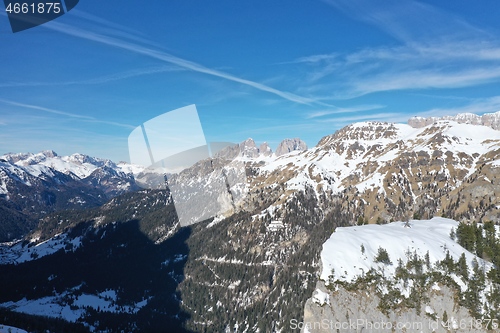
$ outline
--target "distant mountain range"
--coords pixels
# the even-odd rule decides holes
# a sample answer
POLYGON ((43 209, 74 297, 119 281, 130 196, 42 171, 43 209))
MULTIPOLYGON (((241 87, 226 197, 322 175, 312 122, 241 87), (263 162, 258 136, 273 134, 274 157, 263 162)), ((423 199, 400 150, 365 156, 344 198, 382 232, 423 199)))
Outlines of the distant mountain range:
POLYGON ((54 151, 45 151, 35 154, 29 153, 7 154, 0 157, 0 211, 0 240, 4 241, 19 237, 35 226, 39 218, 51 212, 60 210, 89 208, 101 205, 113 197, 139 188, 135 183, 134 176, 132 172, 136 170, 133 166, 122 163, 117 165, 109 160, 94 158, 80 154, 60 157, 54 151))
POLYGON ((408 124, 413 127, 417 128, 424 127, 433 123, 441 120, 445 120, 454 121, 459 123, 477 125, 481 125, 493 128, 493 129, 500 130, 500 111, 495 113, 486 113, 480 116, 472 113, 461 113, 457 115, 453 116, 433 117, 413 117, 409 119, 408 124))

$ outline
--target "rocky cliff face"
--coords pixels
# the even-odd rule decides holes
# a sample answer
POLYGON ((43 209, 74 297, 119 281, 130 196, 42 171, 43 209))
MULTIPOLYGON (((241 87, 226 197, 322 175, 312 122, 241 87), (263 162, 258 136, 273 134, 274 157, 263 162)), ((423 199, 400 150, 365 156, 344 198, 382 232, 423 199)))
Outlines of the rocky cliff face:
POLYGON ((318 281, 313 297, 306 302, 302 333, 324 333, 337 332, 341 333, 354 332, 395 332, 418 333, 436 333, 455 332, 480 333, 489 331, 468 324, 476 322, 467 309, 456 304, 456 293, 451 289, 445 286, 436 286, 434 290, 430 290, 422 297, 428 299, 428 303, 418 308, 404 309, 385 314, 379 308, 380 298, 371 290, 348 291, 342 287, 333 292, 325 288, 324 282, 318 281), (445 328, 447 320, 452 329, 445 328), (448 319, 443 322, 443 316, 445 312, 448 319), (463 328, 459 329, 462 322, 463 328))
POLYGON ((469 113, 465 113, 459 114, 455 116, 433 117, 424 118, 422 117, 413 117, 408 120, 409 125, 415 128, 419 128, 427 126, 432 124, 440 120, 444 120, 453 121, 460 123, 476 125, 481 125, 485 126, 490 127, 496 130, 500 130, 500 111, 494 113, 486 113, 481 116, 475 114, 469 113))
POLYGON ((295 139, 286 139, 281 142, 278 146, 275 153, 277 157, 288 153, 294 151, 302 151, 307 150, 307 146, 306 143, 298 138, 293 138, 295 139))

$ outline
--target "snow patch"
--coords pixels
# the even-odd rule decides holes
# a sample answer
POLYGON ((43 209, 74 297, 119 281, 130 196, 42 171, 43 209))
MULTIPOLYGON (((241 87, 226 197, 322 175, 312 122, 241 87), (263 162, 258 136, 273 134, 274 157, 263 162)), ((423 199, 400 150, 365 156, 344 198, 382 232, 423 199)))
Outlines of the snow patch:
POLYGON ((66 292, 57 295, 44 297, 43 298, 30 300, 24 298, 16 302, 11 301, 0 304, 1 307, 5 307, 17 312, 39 315, 56 318, 61 318, 71 322, 75 322, 83 317, 86 313, 86 309, 89 308, 106 312, 117 313, 130 313, 135 314, 148 303, 149 299, 145 299, 132 305, 120 306, 116 304, 117 295, 115 290, 107 290, 96 295, 88 294, 81 294, 77 297, 72 293, 80 288, 76 287, 66 292))
POLYGON ((321 289, 316 289, 313 295, 313 301, 321 306, 322 306, 325 304, 326 304, 330 305, 329 294, 320 290, 321 289))
POLYGON ((22 329, 11 326, 7 326, 7 325, 0 324, 0 333, 28 333, 28 332, 22 329))
POLYGON ((82 245, 82 237, 70 238, 67 234, 58 234, 51 238, 35 245, 32 243, 25 244, 21 241, 14 243, 0 243, 0 264, 4 264, 21 263, 38 259, 45 256, 49 255, 61 250, 70 251, 74 251, 82 245))

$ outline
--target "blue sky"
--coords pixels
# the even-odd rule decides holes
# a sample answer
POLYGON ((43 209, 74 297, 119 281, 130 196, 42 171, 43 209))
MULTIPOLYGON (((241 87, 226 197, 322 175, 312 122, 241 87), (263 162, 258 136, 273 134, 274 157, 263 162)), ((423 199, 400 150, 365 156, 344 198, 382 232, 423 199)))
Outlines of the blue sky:
POLYGON ((257 143, 268 141, 273 149, 284 138, 300 137, 312 147, 323 137, 352 122, 372 120, 404 122, 411 116, 437 116, 465 112, 482 113, 500 111, 500 8, 495 0, 476 2, 465 0, 434 2, 395 0, 381 1, 359 0, 266 0, 162 1, 134 2, 85 0, 67 14, 46 25, 12 34, 5 14, 0 15, 0 37, 2 45, 0 73, 0 153, 38 151, 52 148, 61 155, 80 152, 117 161, 128 160, 127 138, 134 127, 165 112, 196 103, 207 141, 241 141, 251 136, 257 143))

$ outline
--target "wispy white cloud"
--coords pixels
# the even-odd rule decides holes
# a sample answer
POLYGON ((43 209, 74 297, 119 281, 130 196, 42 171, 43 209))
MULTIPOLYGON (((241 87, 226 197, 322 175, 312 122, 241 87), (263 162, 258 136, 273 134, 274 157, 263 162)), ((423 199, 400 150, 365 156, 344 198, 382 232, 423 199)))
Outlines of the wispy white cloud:
POLYGON ((405 113, 398 113, 394 112, 367 114, 331 118, 320 120, 320 122, 324 122, 337 123, 341 125, 361 121, 383 121, 399 123, 403 122, 406 123, 411 116, 428 117, 440 117, 450 115, 455 115, 461 113, 471 113, 476 114, 491 113, 500 111, 500 95, 488 98, 476 99, 464 105, 450 108, 436 108, 415 112, 410 116, 405 113))
POLYGON ((341 11, 347 15, 376 27, 384 31, 398 40, 406 43, 418 40, 425 40, 439 36, 452 36, 472 38, 480 36, 485 38, 488 34, 482 30, 473 26, 463 19, 457 16, 439 9, 431 5, 411 0, 388 0, 383 3, 369 0, 323 0, 324 2, 341 11))
POLYGON ((345 108, 340 108, 323 110, 311 112, 305 117, 309 119, 321 117, 334 114, 356 113, 356 112, 373 110, 382 108, 385 106, 381 105, 359 105, 361 106, 357 106, 345 108))
POLYGON ((443 89, 474 86, 486 83, 500 81, 500 41, 468 40, 456 41, 452 40, 444 41, 431 40, 424 42, 415 42, 393 47, 368 48, 357 52, 338 56, 330 58, 324 57, 315 62, 304 63, 308 71, 304 81, 308 83, 298 89, 303 93, 329 96, 333 99, 349 99, 372 93, 385 91, 438 88, 443 89))
POLYGON ((435 70, 427 69, 419 69, 404 71, 391 71, 375 75, 371 77, 366 77, 362 80, 353 80, 350 84, 350 93, 356 96, 377 92, 398 90, 413 89, 446 88, 455 88, 472 86, 494 81, 500 79, 500 63, 499 66, 452 71, 435 70))
POLYGON ((426 117, 438 116, 451 115, 455 115, 459 113, 471 113, 475 114, 492 113, 500 111, 500 96, 492 96, 494 97, 476 99, 471 101, 468 103, 460 106, 447 108, 435 108, 428 110, 418 112, 417 116, 426 117))
POLYGON ((388 112, 390 113, 376 113, 359 115, 353 116, 339 117, 323 119, 318 122, 336 123, 341 124, 349 124, 354 122, 365 121, 376 121, 399 122, 404 122, 408 120, 408 116, 400 113, 388 112))
POLYGON ((133 35, 138 37, 143 35, 142 33, 127 26, 122 25, 102 18, 97 16, 77 9, 73 9, 70 14, 91 22, 96 23, 96 26, 111 28, 123 33, 128 33, 128 36, 133 35))
POLYGON ((158 66, 160 67, 155 67, 131 70, 104 76, 83 80, 62 81, 58 82, 57 81, 37 82, 8 82, 0 83, 0 87, 18 87, 41 86, 55 86, 78 85, 86 85, 101 84, 137 77, 145 75, 149 75, 168 72, 179 71, 184 69, 172 66, 158 66))
POLYGON ((57 115, 71 118, 75 118, 85 122, 98 123, 121 127, 129 129, 133 129, 136 127, 130 125, 117 122, 102 120, 98 119, 94 117, 86 116, 78 114, 62 111, 35 105, 22 103, 17 102, 3 99, 0 99, 0 102, 9 105, 29 109, 57 115))
POLYGON ((376 92, 417 89, 468 87, 500 80, 500 41, 485 40, 441 41, 431 40, 423 42, 414 42, 403 45, 389 47, 367 48, 357 52, 329 57, 320 54, 317 61, 307 62, 300 60, 299 64, 305 65, 307 70, 304 80, 307 84, 301 86, 298 91, 309 94, 328 96, 332 99, 349 99, 376 92))
MULTIPOLYGON (((265 85, 261 83, 238 77, 234 75, 218 70, 206 67, 200 64, 181 58, 175 56, 155 48, 148 47, 122 39, 77 28, 61 23, 52 21, 43 26, 48 28, 65 34, 110 46, 126 50, 175 65, 188 70, 205 74, 246 85, 262 91, 267 92, 296 103, 305 104, 317 104, 327 106, 331 106, 325 103, 320 102, 312 98, 301 96, 265 85)), ((146 44, 148 40, 144 40, 142 44, 146 44)))
POLYGON ((305 71, 302 83, 297 89, 297 93, 319 96, 317 100, 330 101, 337 99, 350 99, 373 93, 400 90, 446 89, 452 88, 476 86, 481 84, 500 81, 500 39, 470 24, 462 18, 431 5, 411 0, 390 0, 382 2, 367 0, 322 0, 327 4, 353 18, 369 24, 387 33, 399 41, 399 45, 372 47, 349 53, 334 52, 300 57, 287 64, 299 66, 305 71))
POLYGON ((141 32, 131 28, 127 26, 122 25, 85 12, 75 9, 70 12, 72 16, 80 19, 83 24, 87 24, 90 23, 93 31, 108 35, 126 39, 130 41, 137 42, 144 45, 148 45, 156 47, 161 47, 159 44, 145 38, 145 35, 141 32))
POLYGON ((325 61, 329 61, 333 60, 340 55, 337 53, 332 53, 330 54, 322 54, 306 56, 298 58, 292 61, 282 63, 282 64, 303 63, 317 63, 325 61))
POLYGON ((94 119, 94 118, 77 114, 71 113, 66 112, 34 105, 22 103, 17 102, 3 99, 0 99, 0 102, 10 105, 15 106, 36 110, 64 116, 67 117, 83 119, 90 120, 94 119))

